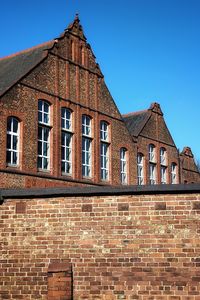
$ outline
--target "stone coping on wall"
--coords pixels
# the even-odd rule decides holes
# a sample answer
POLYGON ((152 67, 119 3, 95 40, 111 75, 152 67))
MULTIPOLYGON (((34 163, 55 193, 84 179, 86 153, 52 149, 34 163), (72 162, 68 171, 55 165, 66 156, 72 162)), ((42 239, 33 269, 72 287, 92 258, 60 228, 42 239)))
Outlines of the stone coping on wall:
POLYGON ((181 194, 200 193, 200 183, 196 184, 186 184, 164 185, 149 185, 139 186, 133 185, 135 186, 108 186, 86 187, 72 187, 40 188, 35 188, 13 189, 0 189, 0 199, 2 203, 6 199, 21 198, 25 198, 29 199, 31 198, 50 197, 58 197, 63 196, 67 197, 72 196, 100 196, 105 195, 103 196, 116 195, 137 195, 160 194, 181 194))

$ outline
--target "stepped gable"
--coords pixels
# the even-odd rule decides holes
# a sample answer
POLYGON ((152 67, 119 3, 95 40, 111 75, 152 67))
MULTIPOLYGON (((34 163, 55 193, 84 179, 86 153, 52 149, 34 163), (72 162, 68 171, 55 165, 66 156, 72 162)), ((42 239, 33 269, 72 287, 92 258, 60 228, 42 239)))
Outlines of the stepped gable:
POLYGON ((76 14, 76 16, 74 20, 67 28, 64 33, 67 32, 69 32, 74 35, 77 36, 82 39, 86 41, 87 40, 84 34, 82 26, 80 23, 80 20, 78 14, 76 14))
POLYGON ((69 25, 62 35, 61 33, 61 39, 64 35, 68 34, 72 34, 71 35, 76 37, 84 42, 86 47, 88 48, 90 52, 93 59, 94 68, 96 72, 97 72, 100 77, 104 77, 102 73, 98 63, 96 61, 96 56, 95 56, 93 51, 90 45, 87 41, 87 39, 84 33, 82 25, 80 24, 80 20, 78 14, 76 14, 74 21, 70 24, 69 25))
POLYGON ((194 157, 192 151, 190 147, 184 147, 181 153, 181 155, 187 156, 193 158, 194 157))
POLYGON ((78 15, 76 15, 75 19, 60 36, 59 38, 36 46, 29 49, 24 50, 9 56, 0 59, 0 97, 13 86, 35 67, 44 59, 48 56, 48 50, 51 50, 58 40, 63 38, 67 33, 75 36, 79 38, 85 42, 87 47, 90 51, 94 61, 94 67, 99 76, 103 77, 103 75, 98 64, 95 61, 95 56, 89 44, 88 44, 78 17, 78 15))
POLYGON ((39 64, 42 60, 46 58, 48 54, 47 50, 51 49, 54 45, 56 41, 57 40, 53 40, 53 41, 48 42, 15 54, 0 59, 0 96, 1 96, 20 80, 29 72, 39 64))

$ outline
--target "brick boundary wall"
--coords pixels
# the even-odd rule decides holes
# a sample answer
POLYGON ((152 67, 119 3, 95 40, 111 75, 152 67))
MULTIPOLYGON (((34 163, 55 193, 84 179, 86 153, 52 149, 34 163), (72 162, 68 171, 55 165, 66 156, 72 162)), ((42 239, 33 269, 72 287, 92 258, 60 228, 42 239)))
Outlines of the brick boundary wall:
POLYGON ((114 187, 42 189, 12 190, 0 190, 1 205, 0 232, 1 241, 0 250, 0 299, 44 299, 67 300, 72 299, 72 282, 73 284, 73 300, 104 300, 137 299, 200 300, 200 185, 178 185, 176 186, 132 187, 118 188, 114 187), (54 279, 50 280, 51 274, 55 273, 54 279))

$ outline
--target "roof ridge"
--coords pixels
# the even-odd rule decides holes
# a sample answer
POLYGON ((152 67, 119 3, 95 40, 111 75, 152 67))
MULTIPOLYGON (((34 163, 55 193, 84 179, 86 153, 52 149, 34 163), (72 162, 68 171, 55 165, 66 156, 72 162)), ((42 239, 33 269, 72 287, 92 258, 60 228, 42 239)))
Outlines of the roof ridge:
POLYGON ((134 112, 131 112, 126 114, 122 114, 122 117, 127 117, 137 115, 145 112, 149 112, 148 111, 147 109, 143 110, 134 112))
POLYGON ((48 41, 32 47, 30 48, 26 48, 28 49, 22 50, 17 52, 4 57, 0 58, 0 61, 14 57, 19 55, 22 54, 29 52, 38 48, 40 48, 44 46, 49 44, 49 46, 52 42, 52 44, 56 42, 56 40, 50 40, 52 41, 48 41))

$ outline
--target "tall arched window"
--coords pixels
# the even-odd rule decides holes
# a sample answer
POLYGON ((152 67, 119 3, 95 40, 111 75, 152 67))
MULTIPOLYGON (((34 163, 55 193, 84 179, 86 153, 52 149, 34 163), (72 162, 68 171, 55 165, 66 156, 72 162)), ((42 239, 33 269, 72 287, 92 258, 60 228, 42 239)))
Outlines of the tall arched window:
POLYGON ((61 136, 61 167, 62 173, 69 175, 72 175, 72 135, 73 137, 72 130, 72 111, 66 108, 61 108, 61 131, 62 129, 61 136))
POLYGON ((143 185, 144 183, 144 157, 142 153, 138 153, 137 158, 137 171, 138 185, 143 185))
POLYGON ((90 117, 86 115, 82 115, 82 176, 85 177, 91 177, 92 175, 92 138, 91 119, 90 117))
POLYGON ((176 163, 172 163, 171 166, 171 184, 176 184, 177 182, 177 164, 176 163))
POLYGON ((125 148, 121 148, 120 151, 120 167, 121 183, 123 184, 127 184, 128 180, 127 171, 127 149, 125 148))
POLYGON ((156 184, 156 175, 157 177, 156 170, 156 149, 154 145, 152 144, 150 144, 149 147, 149 181, 151 185, 156 184))
POLYGON ((19 163, 19 121, 14 117, 9 117, 7 120, 7 143, 6 160, 7 164, 11 166, 17 166, 19 163))
POLYGON ((100 138, 101 156, 101 179, 104 180, 109 180, 109 144, 110 146, 109 139, 109 126, 107 122, 103 121, 101 121, 100 124, 100 138))
POLYGON ((38 168, 42 170, 49 170, 50 168, 50 107, 49 103, 43 100, 39 100, 38 103, 38 168))
POLYGON ((166 184, 167 182, 167 152, 165 148, 161 147, 160 150, 160 170, 161 184, 166 184))

